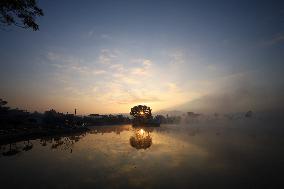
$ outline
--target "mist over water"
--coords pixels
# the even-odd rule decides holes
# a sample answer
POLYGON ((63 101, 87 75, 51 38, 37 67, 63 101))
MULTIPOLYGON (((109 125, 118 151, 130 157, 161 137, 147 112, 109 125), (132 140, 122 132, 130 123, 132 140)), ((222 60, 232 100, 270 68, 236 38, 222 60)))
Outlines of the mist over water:
POLYGON ((283 173, 283 164, 284 152, 282 147, 284 143, 283 135, 284 131, 280 124, 272 123, 268 121, 253 119, 230 120, 223 118, 209 120, 203 119, 190 120, 190 123, 182 123, 178 125, 163 125, 157 128, 134 128, 130 125, 92 127, 89 132, 67 136, 62 136, 25 141, 21 141, 11 144, 1 145, 0 163, 2 175, 0 179, 4 188, 20 187, 29 188, 37 187, 68 188, 146 188, 155 188, 159 187, 168 188, 176 187, 181 188, 205 188, 209 187, 218 188, 273 188, 280 184, 283 173), (9 150, 18 152, 8 154, 9 150), (12 178, 18 182, 10 182, 12 178), (32 146, 28 151, 26 146, 32 146))

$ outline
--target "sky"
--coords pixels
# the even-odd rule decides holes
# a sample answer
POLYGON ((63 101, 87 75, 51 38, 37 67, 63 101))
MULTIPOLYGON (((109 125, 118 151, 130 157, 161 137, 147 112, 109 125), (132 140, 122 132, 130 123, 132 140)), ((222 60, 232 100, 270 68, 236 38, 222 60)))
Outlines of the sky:
POLYGON ((17 107, 31 111, 44 111, 52 108, 62 112, 73 112, 76 107, 79 114, 102 113, 128 113, 131 107, 138 104, 149 105, 154 111, 171 110, 206 112, 234 112, 251 110, 258 111, 281 109, 284 101, 284 1, 241 1, 214 1, 142 0, 120 1, 97 0, 71 1, 42 0, 37 3, 43 10, 44 16, 37 19, 40 29, 36 32, 15 27, 11 27, 0 30, 0 97, 8 101, 11 107, 17 107))

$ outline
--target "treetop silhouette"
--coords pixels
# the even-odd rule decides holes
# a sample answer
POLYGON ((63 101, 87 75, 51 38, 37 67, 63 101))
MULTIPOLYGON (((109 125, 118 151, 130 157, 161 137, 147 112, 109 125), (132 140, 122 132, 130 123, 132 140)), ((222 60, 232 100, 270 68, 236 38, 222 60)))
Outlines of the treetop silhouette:
POLYGON ((37 5, 37 4, 36 0, 1 0, 0 3, 0 23, 1 23, 6 26, 14 25, 23 28, 27 29, 28 28, 32 28, 34 31, 39 30, 39 26, 35 21, 37 17, 42 16, 44 15, 42 9, 40 9, 37 5))
POLYGON ((152 115, 151 110, 152 112, 151 108, 145 105, 138 105, 131 108, 131 110, 130 115, 134 117, 135 120, 145 120, 145 119, 147 120, 152 119, 152 115))

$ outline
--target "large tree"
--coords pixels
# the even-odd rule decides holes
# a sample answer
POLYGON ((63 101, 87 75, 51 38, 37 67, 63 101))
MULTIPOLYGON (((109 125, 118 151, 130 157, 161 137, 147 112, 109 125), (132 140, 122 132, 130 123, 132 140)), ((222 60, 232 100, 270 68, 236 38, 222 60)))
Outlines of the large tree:
POLYGON ((0 99, 0 107, 1 107, 7 104, 7 101, 0 99))
POLYGON ((130 116, 131 114, 134 118, 134 119, 138 120, 136 119, 141 120, 150 119, 152 118, 152 114, 151 111, 152 111, 150 107, 143 105, 137 105, 139 106, 135 106, 132 108, 131 109, 130 116))
POLYGON ((2 99, 0 99, 0 114, 4 113, 5 112, 6 114, 7 110, 9 110, 9 107, 4 106, 8 103, 8 102, 2 99))
POLYGON ((39 30, 39 26, 36 22, 36 18, 40 16, 43 16, 43 11, 37 5, 37 4, 36 0, 0 0, 0 23, 2 23, 2 25, 8 26, 13 25, 24 28, 32 28, 34 31, 39 30))

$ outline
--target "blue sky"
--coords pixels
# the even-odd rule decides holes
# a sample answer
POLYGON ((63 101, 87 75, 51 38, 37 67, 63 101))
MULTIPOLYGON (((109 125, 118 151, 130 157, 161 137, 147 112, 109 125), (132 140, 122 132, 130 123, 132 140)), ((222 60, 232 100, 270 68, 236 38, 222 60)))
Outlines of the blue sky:
POLYGON ((80 113, 85 114, 94 112, 101 113, 110 113, 127 112, 133 105, 140 104, 150 105, 154 110, 173 109, 208 111, 224 110, 221 99, 225 98, 232 104, 229 111, 239 111, 249 109, 259 109, 272 108, 282 100, 283 91, 284 51, 284 3, 279 1, 140 1, 39 1, 39 5, 43 10, 45 15, 37 20, 41 30, 36 32, 14 27, 10 27, 0 31, 0 61, 1 67, 0 74, 0 95, 8 101, 11 106, 32 110, 38 110, 42 111, 52 108, 66 112, 78 108, 80 113), (264 103, 260 99, 271 96, 271 101, 264 103), (204 98, 219 102, 212 105, 204 98))

